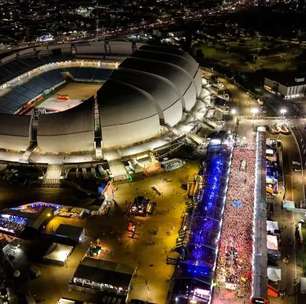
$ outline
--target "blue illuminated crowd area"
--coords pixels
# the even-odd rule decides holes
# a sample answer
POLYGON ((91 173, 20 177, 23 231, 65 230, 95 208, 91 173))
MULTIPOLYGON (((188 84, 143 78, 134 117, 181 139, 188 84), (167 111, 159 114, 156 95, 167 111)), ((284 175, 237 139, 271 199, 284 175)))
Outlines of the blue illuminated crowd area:
POLYGON ((180 260, 176 270, 172 295, 172 303, 189 303, 189 300, 193 299, 200 303, 210 303, 210 294, 217 256, 217 250, 221 227, 222 215, 225 201, 227 178, 229 169, 231 149, 224 145, 210 145, 208 148, 206 167, 202 172, 205 182, 204 188, 193 215, 188 244, 187 244, 184 257, 180 260))

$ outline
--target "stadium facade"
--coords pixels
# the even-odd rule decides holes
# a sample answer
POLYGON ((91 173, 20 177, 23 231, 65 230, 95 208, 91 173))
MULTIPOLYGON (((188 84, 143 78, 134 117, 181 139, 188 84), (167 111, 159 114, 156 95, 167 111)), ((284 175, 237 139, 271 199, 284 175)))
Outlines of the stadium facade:
POLYGON ((177 48, 160 46, 138 45, 124 42, 102 43, 96 42, 92 44, 73 45, 41 51, 34 49, 21 51, 17 57, 15 53, 1 60, 2 71, 10 71, 0 76, 3 89, 9 92, 5 95, 0 96, 0 150, 5 151, 25 152, 34 141, 36 145, 36 152, 43 155, 54 154, 62 154, 93 153, 98 149, 102 150, 101 156, 106 151, 128 147, 147 142, 162 135, 166 131, 183 121, 184 114, 192 111, 201 92, 201 73, 198 63, 187 53, 177 48), (42 113, 36 118, 34 114, 30 115, 20 115, 20 108, 24 107, 24 100, 33 99, 43 91, 48 90, 47 85, 56 87, 57 83, 63 83, 63 73, 69 72, 80 78, 76 73, 83 74, 76 68, 76 60, 81 58, 103 58, 105 63, 102 67, 98 66, 91 70, 92 80, 96 77, 104 83, 95 95, 75 107, 65 111, 48 114, 42 113), (16 86, 10 84, 23 77, 31 78, 29 73, 44 66, 31 80, 16 86), (107 66, 106 56, 110 61, 116 59, 118 64, 107 66), (48 56, 44 56, 44 52, 49 52, 48 56), (18 75, 18 67, 22 68, 18 75), (11 75, 11 79, 6 78, 11 75))

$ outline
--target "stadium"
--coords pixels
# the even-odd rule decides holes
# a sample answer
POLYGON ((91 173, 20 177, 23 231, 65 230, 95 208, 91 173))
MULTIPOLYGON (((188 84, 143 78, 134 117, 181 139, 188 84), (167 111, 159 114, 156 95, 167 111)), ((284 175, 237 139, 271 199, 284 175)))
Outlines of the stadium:
POLYGON ((111 160, 151 150, 169 143, 183 134, 174 131, 175 127, 183 125, 188 113, 191 113, 196 108, 197 100, 201 93, 201 71, 197 62, 187 53, 177 48, 171 47, 144 45, 127 42, 111 41, 113 42, 96 42, 76 45, 70 44, 50 47, 27 48, 8 55, 1 59, 0 86, 0 159, 6 161, 41 163, 89 162, 101 159, 111 160))

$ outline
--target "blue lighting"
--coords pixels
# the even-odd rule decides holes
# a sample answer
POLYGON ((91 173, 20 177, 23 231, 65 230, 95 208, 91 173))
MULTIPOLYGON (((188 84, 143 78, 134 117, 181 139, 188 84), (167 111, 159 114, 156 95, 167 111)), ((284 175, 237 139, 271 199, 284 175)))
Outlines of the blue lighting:
POLYGON ((207 166, 203 173, 205 184, 200 200, 197 206, 191 227, 191 235, 187 247, 187 253, 184 261, 181 262, 181 268, 187 277, 204 280, 211 283, 213 277, 214 265, 216 261, 218 237, 220 230, 220 224, 224 202, 227 174, 229 166, 230 151, 222 145, 208 149, 207 166))

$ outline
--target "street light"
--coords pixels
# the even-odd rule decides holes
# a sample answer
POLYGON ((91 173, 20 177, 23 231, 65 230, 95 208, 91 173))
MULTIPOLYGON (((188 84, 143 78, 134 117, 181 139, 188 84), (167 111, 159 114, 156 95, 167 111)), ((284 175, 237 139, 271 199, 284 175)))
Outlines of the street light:
POLYGON ((251 107, 251 112, 253 116, 254 116, 259 113, 259 108, 255 107, 253 107, 252 109, 251 107))
POLYGON ((255 125, 253 124, 255 123, 254 121, 256 116, 260 111, 258 107, 252 107, 254 108, 250 108, 252 109, 250 110, 252 114, 252 126, 253 130, 255 125))
POLYGON ((230 114, 234 116, 234 114, 235 116, 238 112, 236 108, 232 108, 230 111, 230 114))
POLYGON ((280 110, 280 114, 283 116, 287 113, 287 109, 285 108, 281 108, 280 110))

